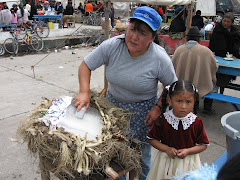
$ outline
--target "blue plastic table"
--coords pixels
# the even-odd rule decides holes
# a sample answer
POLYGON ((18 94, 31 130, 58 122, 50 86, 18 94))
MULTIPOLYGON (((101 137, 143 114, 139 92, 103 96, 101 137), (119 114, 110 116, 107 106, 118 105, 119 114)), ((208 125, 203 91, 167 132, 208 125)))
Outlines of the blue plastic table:
POLYGON ((219 67, 217 73, 219 73, 231 75, 236 76, 240 76, 240 59, 235 59, 230 61, 228 60, 224 60, 222 57, 216 56, 216 60, 218 61, 219 67))
POLYGON ((37 18, 39 22, 43 21, 43 19, 54 19, 59 20, 60 24, 60 28, 62 28, 62 15, 33 15, 33 18, 37 18))
POLYGON ((213 166, 216 168, 217 174, 223 166, 227 161, 228 160, 227 155, 227 150, 226 150, 218 157, 219 158, 215 160, 212 164, 212 166, 213 166))

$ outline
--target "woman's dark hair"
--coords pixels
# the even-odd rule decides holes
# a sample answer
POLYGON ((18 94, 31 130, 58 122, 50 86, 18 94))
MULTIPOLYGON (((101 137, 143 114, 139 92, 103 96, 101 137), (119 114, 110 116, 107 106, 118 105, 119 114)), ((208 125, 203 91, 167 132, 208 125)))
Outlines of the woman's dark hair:
POLYGON ((130 23, 135 23, 134 28, 139 31, 140 30, 140 26, 143 24, 147 25, 147 26, 152 33, 152 37, 154 37, 155 38, 157 34, 157 31, 153 31, 149 26, 150 25, 148 25, 144 22, 138 19, 132 18, 130 19, 130 23))
POLYGON ((237 154, 225 163, 218 173, 217 178, 217 180, 234 180, 239 178, 240 176, 240 153, 237 153, 237 154))
POLYGON ((22 18, 24 15, 24 9, 22 4, 19 4, 19 8, 21 12, 22 18))
MULTIPOLYGON (((197 112, 199 105, 199 96, 196 87, 190 82, 186 80, 177 80, 179 81, 175 81, 169 88, 170 89, 165 88, 163 91, 162 98, 162 108, 160 117, 157 121, 160 121, 163 116, 164 112, 165 113, 168 106, 167 100, 167 96, 168 94, 171 100, 171 97, 180 92, 184 92, 185 91, 194 93, 194 105, 193 110, 194 114, 197 114, 197 112)), ((161 124, 158 122, 157 122, 157 124, 161 124)))

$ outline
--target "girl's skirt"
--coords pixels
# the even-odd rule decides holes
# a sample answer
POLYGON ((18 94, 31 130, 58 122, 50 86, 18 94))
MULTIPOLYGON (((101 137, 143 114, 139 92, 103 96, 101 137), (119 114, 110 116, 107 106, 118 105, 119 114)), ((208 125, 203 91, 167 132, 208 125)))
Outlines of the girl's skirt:
POLYGON ((183 159, 176 157, 173 159, 168 156, 165 152, 158 151, 158 154, 157 154, 149 173, 147 177, 147 180, 155 180, 166 179, 170 179, 174 176, 184 176, 184 173, 197 169, 201 167, 201 164, 199 154, 189 155, 187 156, 183 159))

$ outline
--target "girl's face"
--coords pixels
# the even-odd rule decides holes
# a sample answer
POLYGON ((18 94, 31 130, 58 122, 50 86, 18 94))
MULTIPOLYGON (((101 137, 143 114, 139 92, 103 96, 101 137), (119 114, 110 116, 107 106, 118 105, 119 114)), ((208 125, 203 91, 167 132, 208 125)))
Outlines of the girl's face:
POLYGON ((170 98, 168 95, 168 103, 172 106, 173 110, 173 114, 177 117, 181 118, 186 116, 188 114, 193 111, 194 103, 194 94, 195 93, 191 92, 184 91, 182 92, 177 93, 170 98))
POLYGON ((139 30, 135 29, 135 23, 130 23, 130 24, 128 28, 125 40, 129 52, 132 57, 137 57, 142 55, 147 51, 150 44, 151 43, 154 41, 154 37, 152 37, 152 33, 148 26, 144 24, 141 24, 139 30))

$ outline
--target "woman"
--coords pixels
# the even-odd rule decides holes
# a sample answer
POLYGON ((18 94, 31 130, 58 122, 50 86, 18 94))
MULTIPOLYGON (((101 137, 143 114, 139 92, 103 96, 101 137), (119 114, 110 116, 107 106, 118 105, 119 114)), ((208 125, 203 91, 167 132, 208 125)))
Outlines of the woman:
MULTIPOLYGON (((214 52, 216 56, 226 57, 227 52, 238 58, 240 58, 239 50, 240 46, 240 34, 237 28, 235 28, 232 24, 234 21, 234 17, 232 13, 226 13, 223 17, 222 22, 216 25, 214 29, 210 39, 209 48, 214 52)), ((217 84, 220 88, 220 93, 223 94, 224 90, 224 88, 228 85, 231 80, 235 80, 235 78, 237 77, 228 75, 217 73, 217 84)))
POLYGON ((3 10, 1 10, 0 15, 1 16, 0 19, 0 24, 10 25, 12 22, 12 15, 10 10, 9 10, 7 5, 6 4, 3 8, 3 10))
POLYGON ((19 9, 17 10, 18 24, 21 24, 23 20, 24 21, 28 21, 29 19, 28 20, 29 12, 25 9, 24 9, 22 4, 19 4, 19 9))
POLYGON ((136 9, 133 15, 130 19, 130 23, 126 35, 122 35, 114 37, 105 41, 84 59, 84 61, 79 68, 79 75, 80 91, 75 100, 75 105, 78 111, 84 106, 89 107, 90 76, 92 71, 104 64, 106 65, 106 77, 108 81, 108 90, 106 95, 109 100, 117 106, 128 110, 134 113, 134 117, 130 119, 130 130, 134 138, 139 139, 142 143, 142 155, 141 159, 142 167, 142 172, 140 175, 140 179, 145 179, 151 165, 151 147, 147 142, 146 136, 149 129, 147 126, 151 126, 160 114, 160 109, 161 102, 158 98, 158 80, 165 86, 171 84, 177 80, 171 60, 164 49, 153 42, 155 38, 158 29, 162 20, 159 14, 154 9, 144 6, 136 9))
POLYGON ((17 24, 17 13, 18 7, 17 9, 17 4, 13 4, 11 9, 10 10, 12 14, 12 24, 17 24))

